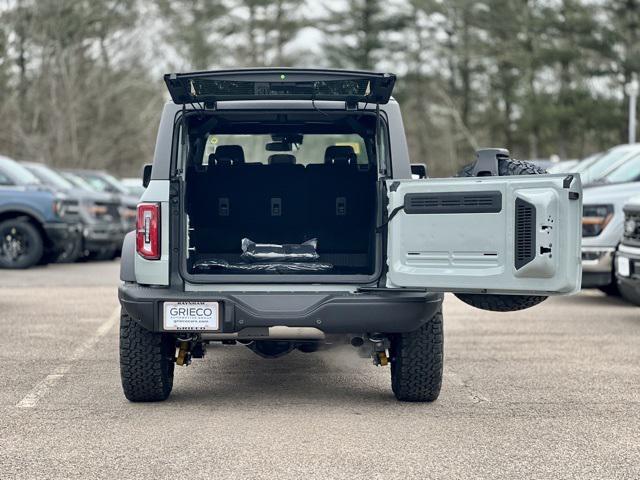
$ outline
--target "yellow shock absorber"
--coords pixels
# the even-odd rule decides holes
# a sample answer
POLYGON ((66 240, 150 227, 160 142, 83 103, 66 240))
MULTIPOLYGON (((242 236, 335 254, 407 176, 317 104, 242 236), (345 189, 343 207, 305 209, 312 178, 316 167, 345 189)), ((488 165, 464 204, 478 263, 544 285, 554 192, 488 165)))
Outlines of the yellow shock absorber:
POLYGON ((389 360, 385 350, 381 352, 377 352, 378 359, 379 363, 380 366, 384 366, 388 365, 388 362, 389 360))
POLYGON ((176 364, 180 366, 182 366, 186 364, 187 355, 189 351, 189 342, 187 341, 181 341, 179 346, 179 350, 178 355, 176 359, 176 364))

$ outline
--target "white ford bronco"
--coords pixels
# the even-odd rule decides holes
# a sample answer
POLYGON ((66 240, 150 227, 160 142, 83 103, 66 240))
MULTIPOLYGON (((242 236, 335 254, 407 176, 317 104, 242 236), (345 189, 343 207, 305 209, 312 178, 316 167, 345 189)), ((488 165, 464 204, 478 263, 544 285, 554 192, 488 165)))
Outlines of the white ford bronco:
POLYGON ((165 75, 172 101, 164 105, 152 164, 144 167, 143 182, 147 188, 138 207, 136 231, 128 234, 123 244, 119 298, 122 308, 120 336, 121 379, 125 395, 131 401, 164 401, 172 391, 174 367, 204 356, 207 343, 242 344, 263 357, 274 358, 296 349, 307 353, 339 342, 349 343, 379 366, 390 365, 392 390, 399 401, 434 401, 440 393, 443 370, 443 292, 454 292, 462 301, 485 310, 509 311, 532 307, 550 295, 575 293, 580 287, 581 184, 578 174, 547 175, 529 163, 511 160, 506 149, 478 150, 476 161, 454 178, 428 180, 424 163, 411 165, 399 106, 391 97, 395 75, 356 71, 279 69, 252 69, 165 75))

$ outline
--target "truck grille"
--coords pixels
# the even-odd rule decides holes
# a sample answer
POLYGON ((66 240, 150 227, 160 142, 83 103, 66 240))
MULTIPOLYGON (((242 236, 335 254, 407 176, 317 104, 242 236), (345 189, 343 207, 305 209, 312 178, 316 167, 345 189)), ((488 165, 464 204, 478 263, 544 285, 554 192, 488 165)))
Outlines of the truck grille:
POLYGON ((624 231, 623 238, 623 243, 627 243, 631 244, 640 245, 640 211, 625 211, 624 231))
POLYGON ((528 263, 532 261, 535 257, 536 240, 535 235, 536 215, 535 206, 518 197, 515 203, 516 210, 515 213, 515 268, 519 269, 528 263))

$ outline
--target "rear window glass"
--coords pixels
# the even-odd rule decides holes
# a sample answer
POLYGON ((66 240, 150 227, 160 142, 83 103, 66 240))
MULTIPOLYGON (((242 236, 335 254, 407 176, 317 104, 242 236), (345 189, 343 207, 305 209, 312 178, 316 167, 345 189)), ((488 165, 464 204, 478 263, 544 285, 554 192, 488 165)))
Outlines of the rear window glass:
POLYGON ((365 164, 369 163, 363 138, 356 134, 304 134, 302 143, 292 144, 291 151, 267 151, 267 144, 275 142, 271 135, 248 134, 212 134, 207 137, 202 163, 207 166, 209 157, 219 146, 236 145, 242 146, 246 163, 255 163, 268 164, 270 156, 276 154, 287 154, 295 156, 297 164, 307 165, 324 163, 325 152, 329 146, 351 146, 359 164, 365 164))

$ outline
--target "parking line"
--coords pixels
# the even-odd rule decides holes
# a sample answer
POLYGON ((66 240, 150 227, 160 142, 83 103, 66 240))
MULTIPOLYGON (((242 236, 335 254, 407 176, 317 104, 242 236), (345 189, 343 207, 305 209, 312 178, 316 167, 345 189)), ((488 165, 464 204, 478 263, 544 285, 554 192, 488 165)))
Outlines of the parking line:
POLYGON ((50 391, 64 376, 72 367, 74 363, 83 357, 86 352, 94 347, 103 336, 111 330, 119 318, 120 314, 120 307, 117 307, 113 314, 109 316, 107 320, 98 327, 95 334, 84 341, 71 355, 66 363, 58 366, 55 370, 34 386, 30 392, 16 404, 16 408, 34 408, 43 397, 47 395, 50 391))

